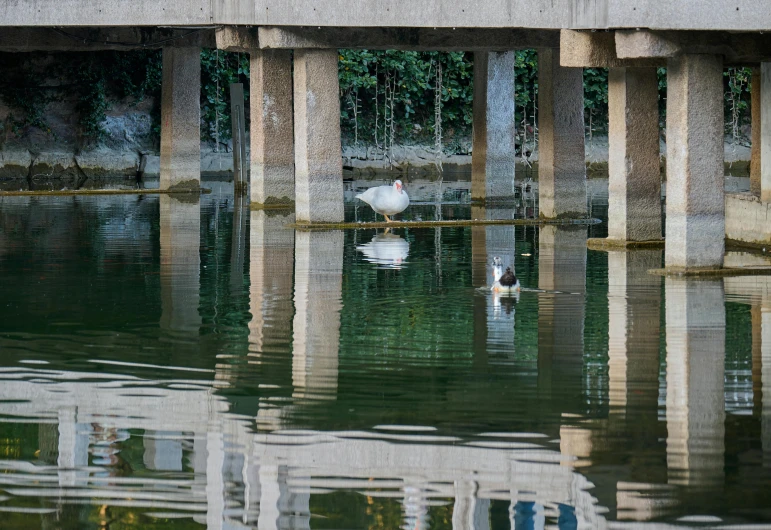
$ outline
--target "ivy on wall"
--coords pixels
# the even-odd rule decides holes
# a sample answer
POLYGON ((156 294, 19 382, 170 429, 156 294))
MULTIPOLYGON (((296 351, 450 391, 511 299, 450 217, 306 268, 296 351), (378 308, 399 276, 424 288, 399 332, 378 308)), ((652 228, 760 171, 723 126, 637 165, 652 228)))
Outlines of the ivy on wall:
MULTIPOLYGON (((472 123, 473 77, 473 53, 351 50, 339 50, 339 70, 342 135, 345 143, 372 146, 387 152, 396 143, 440 144, 446 152, 462 151, 470 136, 472 123)), ((75 99, 79 142, 84 146, 99 142, 104 136, 103 123, 111 105, 119 101, 135 103, 151 98, 155 103, 152 111, 155 136, 160 135, 161 50, 148 51, 68 53, 0 53, 0 63, 4 76, 0 83, 0 98, 10 111, 0 125, 4 135, 22 137, 30 127, 50 133, 46 120, 46 108, 50 103, 68 98, 75 99)), ((248 99, 249 55, 204 49, 201 54, 201 140, 225 143, 230 139, 229 84, 242 81, 248 99)), ((517 131, 523 141, 537 133, 537 54, 535 50, 517 50, 515 56, 517 131)), ((751 70, 747 68, 727 68, 725 72, 726 132, 736 138, 743 137, 742 127, 750 121, 750 98, 751 70)), ((587 135, 600 134, 607 132, 607 69, 587 68, 584 72, 584 100, 587 135)), ((659 68, 660 118, 664 125, 666 107, 666 70, 659 68)))

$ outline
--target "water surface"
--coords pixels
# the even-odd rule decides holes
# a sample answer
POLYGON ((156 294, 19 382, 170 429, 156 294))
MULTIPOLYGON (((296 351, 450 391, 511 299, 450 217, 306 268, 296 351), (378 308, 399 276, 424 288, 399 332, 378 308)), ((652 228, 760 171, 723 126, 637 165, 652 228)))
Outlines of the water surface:
MULTIPOLYGON (((189 202, 160 196, 0 198, 0 507, 3 528, 125 528, 394 529, 647 528, 771 525, 771 322, 767 302, 771 279, 760 277, 707 281, 666 280, 646 273, 662 264, 661 251, 610 253, 586 251, 586 238, 605 236, 606 226, 491 227, 305 232, 286 229, 292 213, 251 211, 222 184, 213 183, 213 193, 189 202), (514 268, 524 288, 518 297, 492 296, 489 261, 495 255, 514 268)), ((536 216, 535 199, 497 210, 470 207, 462 185, 436 192, 427 183, 425 192, 407 214, 414 219, 536 216)), ((607 215, 607 194, 601 181, 590 195, 593 216, 607 215)), ((373 219, 369 210, 347 203, 348 219, 373 219)), ((730 259, 766 259, 733 254, 730 259)))

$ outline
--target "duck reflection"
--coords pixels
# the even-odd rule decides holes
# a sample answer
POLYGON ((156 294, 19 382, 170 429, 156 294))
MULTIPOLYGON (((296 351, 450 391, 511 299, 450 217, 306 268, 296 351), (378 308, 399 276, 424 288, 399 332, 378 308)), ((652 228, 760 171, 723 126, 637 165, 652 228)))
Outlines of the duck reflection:
POLYGON ((362 253, 366 261, 383 266, 380 268, 402 269, 406 264, 406 260, 409 253, 409 243, 400 236, 387 231, 375 235, 370 242, 357 246, 356 250, 362 253))

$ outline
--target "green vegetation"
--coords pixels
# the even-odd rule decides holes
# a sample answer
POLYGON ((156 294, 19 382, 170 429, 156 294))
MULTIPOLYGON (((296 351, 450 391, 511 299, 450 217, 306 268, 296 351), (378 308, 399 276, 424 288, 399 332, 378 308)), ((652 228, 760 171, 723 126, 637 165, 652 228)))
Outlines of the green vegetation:
MULTIPOLYGON (((471 134, 473 87, 473 53, 437 52, 341 50, 339 65, 342 134, 346 144, 373 146, 387 154, 393 145, 401 143, 429 144, 448 152, 462 152, 471 134)), ((46 108, 54 102, 72 100, 76 111, 79 143, 84 147, 104 138, 103 122, 111 106, 117 102, 137 104, 146 99, 154 101, 153 118, 156 140, 160 132, 161 51, 119 52, 0 54, 0 63, 6 77, 0 83, 0 97, 10 111, 0 124, 4 137, 23 137, 30 127, 53 134, 46 122, 46 108)), ((248 98, 249 55, 210 50, 202 50, 201 139, 225 143, 230 137, 229 102, 228 86, 235 82, 244 82, 248 98)), ((535 50, 520 50, 516 52, 516 120, 523 139, 532 138, 537 129, 537 54, 535 50)), ((750 100, 751 70, 747 68, 727 68, 725 74, 726 132, 737 139, 743 136, 741 127, 750 121, 750 100)), ((589 135, 607 132, 607 69, 587 68, 584 72, 585 123, 589 135)), ((660 111, 663 126, 665 113, 666 73, 662 67, 659 71, 660 111)))

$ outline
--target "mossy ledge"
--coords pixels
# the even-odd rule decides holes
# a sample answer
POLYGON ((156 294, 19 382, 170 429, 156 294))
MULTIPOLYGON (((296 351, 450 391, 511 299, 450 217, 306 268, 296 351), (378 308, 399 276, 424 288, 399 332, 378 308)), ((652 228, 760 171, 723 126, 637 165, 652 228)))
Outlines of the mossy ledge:
POLYGON ((589 238, 587 241, 587 247, 592 250, 609 251, 618 251, 642 249, 654 250, 657 249, 664 249, 665 245, 664 239, 656 240, 635 241, 614 239, 610 238, 589 238))
POLYGON ((588 225, 601 223, 599 219, 586 218, 584 219, 551 219, 547 220, 533 219, 495 219, 487 220, 483 219, 463 220, 419 221, 368 222, 329 223, 315 222, 308 223, 304 222, 299 222, 288 225, 289 227, 304 230, 334 230, 357 229, 396 228, 425 228, 448 227, 480 226, 495 225, 521 225, 528 226, 551 225, 588 225))
POLYGON ((724 267, 722 268, 698 268, 694 269, 672 268, 654 269, 648 270, 648 273, 653 275, 675 277, 684 277, 700 279, 710 279, 739 276, 771 276, 771 267, 724 267))

